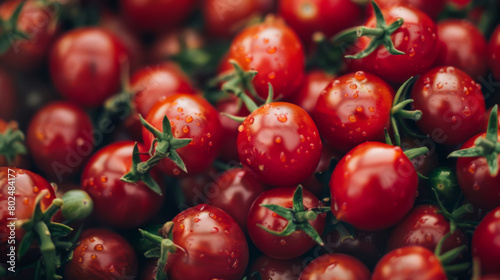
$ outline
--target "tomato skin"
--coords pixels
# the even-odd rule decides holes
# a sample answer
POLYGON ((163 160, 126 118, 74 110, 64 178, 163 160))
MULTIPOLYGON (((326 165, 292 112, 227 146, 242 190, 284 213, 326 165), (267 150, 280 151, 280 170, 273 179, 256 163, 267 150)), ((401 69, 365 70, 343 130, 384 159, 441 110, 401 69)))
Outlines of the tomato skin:
MULTIPOLYGON (((247 227, 249 236, 258 249, 268 256, 278 259, 292 259, 301 256, 314 246, 317 243, 303 231, 296 231, 290 235, 286 236, 277 236, 267 232, 256 225, 265 225, 269 230, 279 231, 283 230, 288 223, 288 221, 267 208, 260 206, 262 204, 274 204, 288 208, 292 208, 293 203, 292 200, 296 187, 281 187, 268 190, 259 195, 252 205, 249 212, 247 220, 247 227)), ((304 189, 303 192, 303 203, 306 210, 322 206, 322 203, 311 193, 304 189)), ((309 222, 316 231, 321 235, 325 226, 325 220, 326 214, 320 214, 317 219, 309 222)))
POLYGON ((208 197, 208 204, 219 208, 232 216, 243 231, 246 233, 247 219, 250 208, 255 200, 266 188, 262 183, 257 180, 253 175, 241 168, 234 168, 224 172, 216 179, 213 194, 208 197))
POLYGON ((196 0, 187 0, 183 1, 167 0, 151 1, 121 0, 120 3, 122 12, 130 25, 137 30, 143 32, 157 32, 172 28, 178 25, 188 17, 194 9, 198 1, 196 0))
POLYGON ((360 261, 352 256, 341 254, 327 254, 314 259, 303 271, 298 280, 340 280, 345 279, 370 280, 370 272, 366 266, 360 261))
MULTIPOLYGON (((392 229, 387 248, 391 251, 395 249, 407 246, 416 245, 424 247, 432 251, 434 251, 438 243, 446 234, 450 232, 450 224, 443 215, 439 213, 439 208, 433 205, 421 205, 416 207, 399 223, 392 229)), ((444 253, 468 243, 467 239, 461 230, 458 229, 446 239, 443 244, 442 251, 444 253)))
POLYGON ((474 232, 472 240, 472 254, 474 258, 478 258, 481 268, 481 274, 500 274, 500 269, 498 265, 500 262, 500 245, 498 241, 500 234, 500 207, 497 207, 485 216, 474 232))
POLYGON ((416 195, 418 184, 418 176, 411 162, 404 154, 401 148, 377 142, 365 142, 347 153, 338 163, 330 179, 330 188, 332 200, 332 212, 337 219, 348 223, 359 229, 372 231, 389 228, 401 220, 412 208, 416 195))
POLYGON ((281 97, 285 99, 289 98, 295 94, 299 89, 305 74, 304 66, 305 62, 304 50, 299 38, 293 30, 285 24, 281 18, 276 18, 272 16, 267 16, 263 23, 248 27, 241 31, 234 39, 231 44, 228 56, 228 59, 232 59, 239 63, 243 70, 256 70, 258 73, 252 82, 259 96, 265 99, 268 95, 268 82, 273 86, 275 98, 281 97))
MULTIPOLYGON (((224 142, 223 147, 225 147, 221 152, 220 156, 222 160, 229 161, 239 161, 238 152, 237 142, 238 134, 238 128, 241 123, 231 119, 229 117, 222 114, 219 114, 220 121, 223 129, 223 134, 224 136, 222 141, 224 142)), ((226 113, 231 115, 244 117, 249 115, 250 113, 246 107, 243 103, 241 99, 233 95, 228 96, 230 97, 219 100, 215 105, 217 110, 221 113, 226 113)))
POLYGON ((461 144, 477 133, 483 120, 485 111, 485 104, 480 84, 478 84, 464 72, 454 67, 440 67, 434 68, 424 74, 416 81, 409 97, 415 101, 411 104, 413 109, 422 111, 422 118, 416 123, 420 130, 429 135, 431 139, 438 143, 449 145, 461 144))
POLYGON ((311 45, 313 41, 312 37, 315 32, 322 32, 328 38, 338 33, 343 30, 356 25, 361 20, 362 10, 361 6, 349 0, 339 0, 335 1, 323 0, 279 0, 279 15, 283 17, 286 21, 298 34, 307 45, 311 45))
MULTIPOLYGON (((420 0, 378 0, 377 3, 381 9, 385 9, 389 8, 393 6, 406 6, 417 9, 423 12, 433 19, 436 19, 441 12, 445 7, 447 0, 438 0, 434 1, 420 0)), ((373 9, 371 5, 367 5, 367 11, 369 15, 373 15, 373 9)))
POLYGON ((242 278, 245 272, 248 262, 248 246, 244 234, 237 224, 227 213, 220 209, 206 204, 201 204, 183 211, 174 218, 173 237, 172 241, 185 250, 186 254, 179 249, 174 253, 169 255, 165 268, 171 280, 186 280, 217 279, 238 280, 242 278))
POLYGON ((251 280, 263 279, 270 280, 284 280, 297 279, 302 271, 303 267, 303 261, 301 258, 297 258, 288 260, 280 260, 272 258, 266 255, 262 255, 254 261, 249 270, 250 275, 255 272, 259 272, 260 278, 250 276, 251 280))
MULTIPOLYGON (((192 94, 180 94, 175 94, 157 102, 151 109, 146 119, 149 123, 161 131, 163 118, 167 116, 171 123, 172 131, 175 138, 189 138, 193 140, 186 146, 176 150, 184 162, 190 176, 202 172, 208 168, 218 155, 221 148, 222 138, 221 125, 219 120, 218 111, 203 98, 192 94)), ((171 159, 166 158, 160 161, 157 165, 160 171, 171 176, 186 175, 171 159)), ((143 128, 142 136, 146 147, 150 147, 155 137, 147 129, 143 128)))
POLYGON ((187 27, 182 29, 176 30, 162 34, 159 34, 155 39, 148 51, 148 55, 149 63, 159 63, 164 62, 173 56, 180 54, 184 50, 201 49, 205 44, 205 38, 198 30, 187 27))
POLYGON ((15 113, 16 105, 17 101, 16 100, 16 94, 14 85, 12 80, 9 74, 5 70, 0 68, 0 100, 3 100, 0 103, 0 118, 2 119, 9 120, 13 118, 15 113))
POLYGON ((298 184, 310 176, 314 171, 321 157, 322 144, 315 124, 310 116, 302 109, 294 104, 282 102, 274 102, 265 105, 252 112, 238 128, 239 132, 237 142, 239 158, 244 168, 254 173, 259 180, 267 184, 275 186, 289 186, 298 184))
MULTIPOLYGON (((500 175, 492 176, 489 171, 488 165, 484 157, 461 157, 457 159, 456 171, 457 169, 457 178, 459 185, 467 200, 468 200, 476 207, 490 210, 500 206, 500 175)), ((470 148, 475 146, 474 141, 480 137, 486 137, 486 132, 475 136, 468 140, 460 149, 470 148)), ((498 141, 500 141, 500 133, 498 136, 498 141)), ((500 164, 500 155, 498 158, 500 164)))
MULTIPOLYGON (((13 44, 5 54, 1 55, 0 60, 3 64, 10 69, 14 69, 21 72, 34 70, 40 66, 44 61, 48 51, 58 32, 59 28, 59 24, 55 12, 56 8, 51 5, 44 7, 43 4, 36 1, 27 1, 22 9, 17 22, 17 26, 18 30, 29 35, 30 39, 26 40, 21 38, 14 37, 15 42, 13 44)), ((5 21, 9 19, 22 1, 18 0, 4 1, 0 6, 0 19, 5 21)))
MULTIPOLYGON (((0 167, 0 225, 0 240, 2 244, 8 244, 8 238, 10 235, 10 230, 7 226, 9 222, 8 218, 17 218, 16 225, 15 244, 20 244, 26 232, 22 229, 21 225, 32 217, 35 206, 35 201, 38 195, 44 191, 48 191, 41 201, 41 207, 42 211, 47 209, 56 197, 54 190, 47 180, 39 175, 27 170, 16 168, 0 167), (9 197, 12 196, 9 189, 9 182, 14 182, 15 194, 15 216, 10 215, 9 210, 9 197)), ((0 259, 5 264, 8 258, 7 254, 10 246, 1 246, 0 251, 1 254, 0 259)), ((30 254, 28 251, 27 258, 30 254)))
POLYGON ((294 97, 291 102, 299 106, 305 110, 308 114, 312 114, 320 95, 327 85, 333 80, 334 76, 322 70, 312 70, 306 74, 304 81, 298 93, 294 97))
POLYGON ((487 44, 485 39, 478 28, 473 24, 465 20, 456 20, 450 19, 437 23, 439 44, 439 53, 434 66, 453 66, 465 72, 475 79, 485 75, 487 71, 487 44))
POLYGON ((51 178, 57 179, 60 183, 64 179, 70 178, 77 174, 90 156, 95 145, 93 125, 89 116, 81 108, 70 102, 59 101, 57 102, 49 103, 39 110, 31 120, 28 127, 26 137, 26 144, 38 168, 45 174, 51 178))
POLYGON ((312 114, 322 137, 329 145, 336 156, 342 156, 350 150, 360 144, 367 141, 384 141, 384 128, 390 127, 390 112, 394 95, 393 88, 376 76, 359 70, 358 72, 346 74, 331 81, 323 91, 319 97, 312 114))
POLYGON ((52 81, 62 96, 82 106, 89 107, 94 107, 103 104, 104 100, 119 91, 120 87, 120 78, 122 63, 127 61, 128 55, 126 50, 122 43, 110 32, 102 28, 94 27, 86 27, 72 30, 62 35, 54 44, 51 51, 49 59, 50 72, 52 81))
POLYGON ((434 280, 444 280, 448 278, 440 262, 434 253, 423 247, 419 246, 408 246, 394 250, 386 254, 379 262, 375 268, 372 277, 373 280, 391 279, 400 279, 415 280, 419 279, 434 280))
MULTIPOLYGON (((81 188, 87 192, 92 199, 94 204, 93 217, 102 224, 113 227, 124 228, 133 228, 145 223, 159 211, 163 202, 163 197, 154 192, 142 182, 132 183, 126 183, 119 179, 130 170, 132 163, 132 153, 135 142, 129 141, 116 142, 104 147, 95 153, 86 165, 81 178, 81 188), (130 205, 135 205, 135 207, 130 207, 130 205)), ((165 186, 161 184, 157 174, 153 173, 154 177, 164 192, 165 186)), ((145 151, 148 149, 142 146, 140 150, 145 151)))
MULTIPOLYGON (((390 24, 398 18, 403 18, 404 24, 391 35, 391 39, 394 43, 395 48, 405 53, 404 55, 391 55, 384 46, 380 46, 367 57, 359 59, 347 59, 349 71, 355 71, 361 70, 373 73, 386 81, 390 81, 398 83, 402 83, 411 77, 425 72, 432 66, 437 56, 438 43, 436 26, 432 20, 425 14, 419 10, 402 6, 395 6, 382 11, 387 23, 390 24)), ((354 54, 366 48, 371 41, 369 37, 360 37, 353 47, 347 50, 347 54, 354 54)), ((373 28, 376 22, 375 17, 371 16, 364 25, 373 28)))
POLYGON ((89 228, 82 233, 79 239, 79 243, 74 251, 72 260, 65 265, 65 278, 77 280, 84 279, 96 279, 100 280, 119 279, 122 277, 135 278, 138 273, 138 260, 133 248, 123 237, 111 231, 104 229, 89 228))
POLYGON ((500 80, 500 26, 497 26, 494 31, 489 40, 488 45, 488 56, 489 68, 497 81, 500 80))

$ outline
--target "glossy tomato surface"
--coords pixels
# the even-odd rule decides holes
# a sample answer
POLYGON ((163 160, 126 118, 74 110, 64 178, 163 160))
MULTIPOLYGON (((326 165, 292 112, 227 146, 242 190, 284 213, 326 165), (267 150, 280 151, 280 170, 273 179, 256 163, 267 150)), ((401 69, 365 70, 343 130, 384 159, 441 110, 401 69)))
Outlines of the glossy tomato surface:
POLYGON ((481 274, 500 274, 500 268, 497 263, 500 263, 500 208, 496 208, 489 213, 481 222, 474 233, 472 241, 472 253, 474 257, 478 259, 481 267, 481 274))
POLYGON ((499 26, 495 28, 495 29, 489 40, 488 45, 488 56, 489 68, 493 74, 496 80, 500 80, 500 26, 499 26))
POLYGON ((320 95, 328 84, 333 80, 334 76, 322 70, 312 70, 306 74, 304 81, 298 93, 294 97, 291 102, 299 106, 305 110, 310 115, 313 111, 315 106, 320 95))
POLYGON ((401 220, 411 209, 417 194, 418 176, 411 162, 399 147, 377 142, 365 142, 352 150, 343 157, 336 166, 330 180, 330 187, 332 202, 332 212, 337 219, 348 223, 361 230, 381 230, 391 227, 401 220))
POLYGON ((366 280, 370 279, 370 272, 366 266, 360 261, 352 256, 341 254, 327 254, 314 259, 304 270, 298 280, 334 280, 349 279, 366 280))
POLYGON ((266 255, 262 255, 253 262, 249 270, 250 275, 250 280, 266 279, 269 280, 284 280, 297 279, 300 275, 304 266, 304 261, 300 258, 293 259, 287 260, 280 260, 272 258, 266 255), (258 272, 257 275, 259 276, 252 277, 254 272, 258 272))

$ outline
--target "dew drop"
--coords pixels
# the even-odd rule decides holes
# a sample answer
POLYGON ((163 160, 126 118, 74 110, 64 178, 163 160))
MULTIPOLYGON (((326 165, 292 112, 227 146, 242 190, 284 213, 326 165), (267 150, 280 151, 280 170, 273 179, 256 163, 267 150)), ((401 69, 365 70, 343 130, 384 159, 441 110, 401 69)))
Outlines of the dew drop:
POLYGON ((238 131, 241 132, 244 130, 244 126, 243 125, 239 125, 238 127, 238 131))
POLYGON ((108 181, 108 177, 104 175, 102 176, 101 177, 101 181, 105 183, 106 182, 108 181))
POLYGON ((194 223, 197 223, 201 220, 199 218, 195 218, 193 219, 194 223))
POLYGON ((431 233, 426 233, 425 232, 424 237, 427 242, 431 242, 433 241, 433 237, 431 233))
POLYGON ((98 257, 94 254, 92 254, 91 257, 91 259, 95 259, 94 260, 98 257))
POLYGON ((363 107, 358 105, 356 108, 357 113, 358 112, 362 112, 363 111, 363 107))
POLYGON ((463 110, 463 114, 467 117, 469 117, 471 114, 471 109, 467 106, 465 106, 463 110))
POLYGON ((103 251, 104 248, 102 244, 98 244, 96 245, 95 245, 94 249, 97 251, 103 251))
POLYGON ((185 125, 185 126, 182 127, 182 131, 185 133, 189 133, 189 127, 185 125))
POLYGON ((349 121, 354 122, 356 122, 357 118, 356 120, 356 116, 352 115, 350 115, 348 116, 349 120, 349 121))
POLYGON ((183 108, 182 107, 178 107, 177 110, 179 112, 183 112, 183 108))
POLYGON ((356 80, 361 81, 365 79, 366 77, 365 73, 362 71, 357 71, 354 76, 356 80))
POLYGON ((358 98, 359 94, 358 93, 354 93, 353 96, 353 98, 356 98, 354 99, 358 98))
POLYGON ((414 57, 415 55, 415 50, 412 48, 410 48, 408 52, 409 57, 414 57))
POLYGON ((283 150, 280 154, 280 161, 284 163, 286 160, 286 158, 284 153, 283 150))
POLYGON ((277 47, 275 46, 271 46, 267 48, 266 51, 267 53, 272 54, 276 53, 277 49, 277 47))
POLYGON ((193 117, 190 115, 188 115, 185 120, 187 123, 191 123, 193 121, 193 117))
POLYGON ((278 120, 279 121, 283 123, 287 121, 287 117, 286 115, 282 113, 283 114, 279 114, 277 118, 278 120))
POLYGON ((274 79, 276 76, 275 72, 272 72, 268 74, 268 78, 270 79, 274 79))
POLYGON ((282 142, 281 136, 280 138, 279 136, 275 138, 275 143, 279 144, 280 143, 282 142))
POLYGON ((370 106, 369 108, 368 106, 369 112, 374 112, 374 108, 370 106))
POLYGON ((254 118, 252 117, 251 116, 248 120, 249 124, 253 124, 254 122, 254 118))
POLYGON ((444 85, 440 82, 438 82, 436 86, 438 89, 442 89, 444 85))
POLYGON ((29 200, 26 196, 23 200, 23 204, 26 204, 24 205, 28 204, 29 200))
POLYGON ((33 192, 35 192, 35 193, 39 191, 39 188, 36 186, 33 187, 33 192))
POLYGON ((212 233, 216 233, 220 231, 219 230, 217 227, 213 227, 210 232, 212 233))
POLYGON ((357 89, 357 85, 353 83, 352 82, 349 86, 349 88, 353 89, 357 89))

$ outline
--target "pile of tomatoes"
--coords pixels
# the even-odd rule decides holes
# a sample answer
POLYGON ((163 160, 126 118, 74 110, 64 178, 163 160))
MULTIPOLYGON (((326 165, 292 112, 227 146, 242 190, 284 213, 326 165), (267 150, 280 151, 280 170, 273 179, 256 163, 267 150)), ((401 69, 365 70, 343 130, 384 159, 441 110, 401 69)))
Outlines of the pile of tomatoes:
POLYGON ((500 116, 500 0, 386 0, 364 1, 342 0, 169 0, 147 1, 121 0, 4 0, 0 4, 0 279, 168 279, 172 280, 309 279, 500 279, 500 116))

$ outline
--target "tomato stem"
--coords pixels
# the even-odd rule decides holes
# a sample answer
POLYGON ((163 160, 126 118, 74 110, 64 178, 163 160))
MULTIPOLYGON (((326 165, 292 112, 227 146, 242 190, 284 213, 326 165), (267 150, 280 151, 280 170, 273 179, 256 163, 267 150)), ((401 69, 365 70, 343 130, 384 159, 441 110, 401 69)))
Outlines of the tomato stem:
POLYGON ((0 35, 0 55, 6 53, 14 42, 17 40, 23 39, 25 40, 30 39, 30 36, 27 34, 18 30, 18 26, 17 25, 19 17, 24 6, 27 1, 20 1, 19 5, 15 9, 13 13, 9 19, 5 21, 0 21, 0 30, 2 31, 0 35))
POLYGON ((51 235, 46 223, 42 221, 36 223, 33 229, 37 235, 39 239, 39 246, 42 256, 44 263, 46 278, 47 280, 60 279, 63 277, 56 275, 56 248, 51 238, 51 235))
POLYGON ((404 151, 404 154, 411 160, 418 157, 422 155, 424 155, 429 152, 429 149, 426 147, 418 147, 420 148, 415 148, 404 151))
POLYGON ((0 133, 0 156, 4 156, 7 160, 7 164, 10 165, 14 162, 15 157, 20 154, 27 154, 27 150, 23 142, 24 142, 25 137, 22 131, 18 130, 16 122, 10 122, 7 128, 4 133, 0 133))

